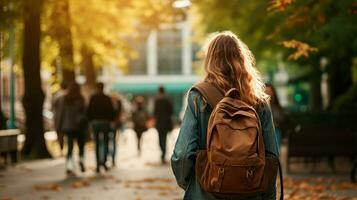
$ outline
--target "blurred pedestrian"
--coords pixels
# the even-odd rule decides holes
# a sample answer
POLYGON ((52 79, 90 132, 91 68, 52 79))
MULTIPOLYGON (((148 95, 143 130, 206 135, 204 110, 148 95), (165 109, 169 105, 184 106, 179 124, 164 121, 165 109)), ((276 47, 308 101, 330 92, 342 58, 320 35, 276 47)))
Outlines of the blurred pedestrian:
POLYGON ((116 162, 115 157, 116 159, 117 143, 117 135, 121 133, 120 132, 122 128, 122 116, 123 108, 122 103, 120 97, 116 96, 113 96, 112 99, 113 107, 114 105, 115 115, 114 119, 111 124, 112 130, 109 134, 109 153, 112 159, 112 166, 116 166, 116 162))
POLYGON ((97 83, 97 92, 91 96, 89 103, 87 112, 88 118, 90 122, 94 137, 96 150, 96 160, 97 164, 96 171, 98 174, 100 171, 100 167, 103 167, 106 171, 109 169, 106 163, 108 154, 108 150, 109 134, 112 130, 110 123, 114 120, 115 115, 115 111, 110 97, 104 94, 104 83, 97 83))
POLYGON ((74 139, 76 139, 78 145, 79 151, 79 165, 82 172, 85 172, 84 157, 84 150, 87 127, 86 111, 84 98, 81 93, 80 86, 76 83, 72 83, 69 87, 67 94, 64 95, 62 100, 59 101, 59 106, 61 109, 58 114, 59 120, 59 125, 58 130, 66 134, 67 138, 67 147, 68 145, 67 157, 66 170, 67 174, 73 173, 73 169, 74 167, 72 155, 74 139))
POLYGON ((168 132, 170 132, 173 128, 172 116, 173 114, 173 106, 171 101, 165 94, 165 90, 163 86, 160 86, 158 92, 155 102, 154 107, 154 115, 156 122, 156 128, 158 132, 159 136, 159 142, 162 153, 161 158, 162 164, 166 163, 165 157, 166 153, 166 141, 168 132))
POLYGON ((67 90, 67 85, 65 82, 61 82, 60 85, 60 90, 56 92, 56 93, 53 98, 52 104, 53 118, 54 127, 57 134, 57 139, 60 146, 61 154, 62 155, 63 155, 64 141, 64 133, 60 131, 59 127, 60 125, 60 112, 62 109, 62 103, 63 99, 66 94, 67 90))
POLYGON ((266 88, 265 91, 270 97, 270 104, 273 116, 275 129, 277 140, 279 147, 282 143, 282 126, 285 119, 285 116, 283 108, 282 108, 274 86, 270 84, 266 84, 266 88))
POLYGON ((135 101, 135 109, 133 113, 132 114, 132 119, 134 126, 134 130, 136 134, 137 138, 137 142, 138 154, 139 156, 141 153, 141 137, 144 131, 145 132, 147 129, 147 120, 149 119, 149 115, 145 108, 144 97, 140 96, 138 96, 135 101))

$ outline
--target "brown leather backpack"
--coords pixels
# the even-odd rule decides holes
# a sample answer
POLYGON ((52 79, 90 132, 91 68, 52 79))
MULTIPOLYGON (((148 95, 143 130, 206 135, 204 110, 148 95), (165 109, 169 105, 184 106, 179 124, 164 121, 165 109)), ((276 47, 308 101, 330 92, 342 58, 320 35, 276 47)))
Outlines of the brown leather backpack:
POLYGON ((196 176, 201 186, 205 191, 219 195, 228 195, 249 196, 268 191, 275 183, 279 167, 281 189, 281 199, 283 199, 283 183, 279 160, 274 154, 265 151, 263 136, 259 116, 254 108, 243 101, 239 100, 239 91, 236 89, 231 89, 223 96, 219 90, 211 84, 206 82, 202 82, 194 86, 205 98, 207 102, 213 109, 208 123, 206 143, 206 149, 198 151, 195 165, 196 176))

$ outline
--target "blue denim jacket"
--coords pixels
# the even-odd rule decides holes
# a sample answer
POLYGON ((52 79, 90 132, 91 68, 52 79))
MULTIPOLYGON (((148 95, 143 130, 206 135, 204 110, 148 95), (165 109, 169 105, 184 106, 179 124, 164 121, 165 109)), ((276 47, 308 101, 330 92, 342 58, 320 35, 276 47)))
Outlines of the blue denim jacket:
MULTIPOLYGON (((205 192, 200 186, 195 175, 195 163, 197 150, 205 148, 207 127, 209 118, 212 111, 211 107, 207 104, 200 94, 200 93, 194 90, 190 90, 188 97, 188 105, 186 109, 180 131, 171 160, 172 169, 176 178, 178 185, 185 190, 184 200, 214 200, 218 198, 209 193, 205 192)), ((279 155, 271 111, 269 105, 264 105, 257 109, 257 111, 261 121, 263 132, 263 136, 266 150, 278 155, 279 155)), ((243 199, 245 200, 276 199, 276 188, 275 186, 270 190, 263 194, 259 194, 255 196, 242 198, 233 197, 229 198, 225 197, 224 199, 243 199)))

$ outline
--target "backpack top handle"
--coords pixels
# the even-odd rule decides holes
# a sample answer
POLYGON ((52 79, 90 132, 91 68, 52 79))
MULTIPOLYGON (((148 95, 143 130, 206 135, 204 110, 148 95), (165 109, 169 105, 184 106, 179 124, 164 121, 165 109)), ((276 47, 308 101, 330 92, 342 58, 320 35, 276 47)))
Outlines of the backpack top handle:
POLYGON ((227 92, 226 92, 225 96, 228 97, 230 97, 234 99, 239 99, 240 97, 240 91, 239 93, 238 89, 234 88, 232 88, 227 92))

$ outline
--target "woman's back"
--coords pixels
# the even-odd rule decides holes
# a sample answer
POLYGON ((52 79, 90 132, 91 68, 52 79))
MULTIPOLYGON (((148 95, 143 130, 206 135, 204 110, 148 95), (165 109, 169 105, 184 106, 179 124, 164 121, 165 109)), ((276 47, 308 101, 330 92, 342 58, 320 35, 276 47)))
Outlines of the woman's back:
MULTIPOLYGON (((205 63, 205 68, 206 74, 205 81, 217 87, 223 94, 232 88, 238 89, 239 93, 240 99, 256 109, 262 125, 262 132, 265 149, 278 156, 278 151, 273 121, 270 109, 268 105, 268 97, 264 91, 264 85, 258 71, 256 70, 253 56, 245 44, 241 41, 231 32, 224 32, 218 34, 210 41, 206 50, 205 63)), ((208 123, 212 109, 206 102, 208 101, 198 92, 193 89, 189 92, 188 99, 188 104, 181 127, 172 158, 172 168, 178 182, 179 186, 186 190, 184 199, 218 199, 210 193, 204 191, 198 182, 195 173, 196 157, 198 150, 205 149, 208 123)), ((249 198, 240 198, 236 196, 227 197, 223 199, 275 199, 275 185, 264 194, 254 195, 249 198)), ((244 184, 237 181, 237 184, 244 184)))
MULTIPOLYGON (((204 191, 199 184, 194 173, 196 154, 197 150, 203 150, 206 146, 206 136, 208 124, 212 109, 206 102, 207 102, 198 91, 193 90, 189 92, 188 100, 188 104, 180 131, 180 134, 175 146, 174 153, 171 159, 172 168, 179 186, 186 190, 185 197, 184 199, 217 199, 211 194, 204 191)), ((258 107, 257 110, 259 116, 262 124, 263 137, 266 150, 270 151, 277 155, 278 155, 278 148, 275 137, 274 125, 272 123, 272 118, 270 108, 267 104, 265 104, 258 107)), ((259 195, 249 198, 232 197, 227 199, 275 199, 275 187, 263 196, 259 195)))

